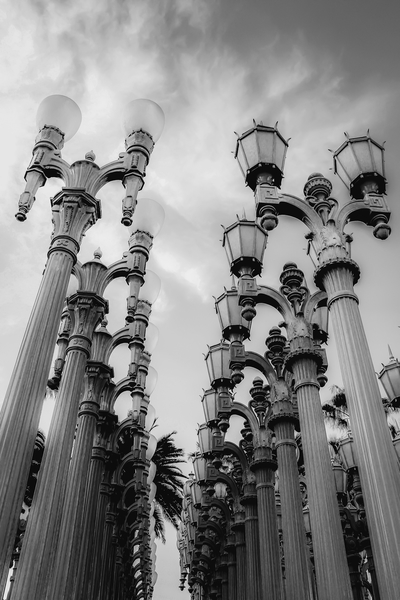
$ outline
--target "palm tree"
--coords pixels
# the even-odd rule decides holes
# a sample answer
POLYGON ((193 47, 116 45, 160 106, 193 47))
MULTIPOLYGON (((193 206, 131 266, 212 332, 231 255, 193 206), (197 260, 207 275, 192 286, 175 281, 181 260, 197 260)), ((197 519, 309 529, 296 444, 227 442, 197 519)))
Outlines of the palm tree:
POLYGON ((157 442, 157 447, 152 459, 157 468, 154 482, 157 487, 155 498, 155 512, 154 510, 156 536, 165 542, 165 531, 163 519, 168 520, 177 530, 182 508, 183 491, 182 493, 184 481, 186 477, 177 465, 185 462, 183 449, 175 447, 173 436, 177 433, 174 431, 161 437, 157 442))

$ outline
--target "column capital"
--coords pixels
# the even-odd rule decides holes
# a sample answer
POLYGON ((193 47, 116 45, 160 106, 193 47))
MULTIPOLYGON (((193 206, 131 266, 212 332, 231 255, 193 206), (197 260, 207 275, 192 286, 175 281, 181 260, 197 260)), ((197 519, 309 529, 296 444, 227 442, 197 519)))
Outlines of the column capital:
POLYGON ((285 368, 290 371, 292 371, 293 364, 304 359, 311 359, 316 365, 318 367, 322 366, 323 359, 320 353, 317 348, 298 348, 289 352, 285 359, 285 368))
POLYGON ((357 283, 360 277, 360 269, 357 263, 353 260, 344 256, 339 256, 337 257, 330 258, 322 262, 316 269, 314 273, 314 282, 316 286, 325 291, 325 287, 324 280, 327 274, 331 271, 339 268, 343 268, 351 272, 353 280, 353 285, 357 283))
POLYGON ((72 324, 72 331, 70 335, 67 353, 73 350, 79 350, 87 354, 88 358, 90 357, 90 350, 92 342, 92 338, 94 330, 100 320, 108 309, 108 302, 93 292, 86 291, 84 292, 80 291, 69 298, 68 305, 70 312, 72 324))
POLYGON ((101 216, 100 204, 99 201, 86 192, 84 188, 64 188, 51 200, 52 208, 54 229, 52 235, 52 239, 48 255, 53 252, 61 250, 72 255, 74 262, 76 262, 76 256, 79 251, 81 242, 84 234, 101 216))

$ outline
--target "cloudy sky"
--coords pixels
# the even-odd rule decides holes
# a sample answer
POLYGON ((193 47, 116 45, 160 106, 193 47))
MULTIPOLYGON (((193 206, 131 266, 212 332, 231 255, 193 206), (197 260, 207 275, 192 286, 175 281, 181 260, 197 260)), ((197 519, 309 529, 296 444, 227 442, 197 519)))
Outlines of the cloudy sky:
MULTIPOLYGON (((400 151, 400 100, 398 20, 390 1, 361 0, 326 2, 315 0, 247 0, 86 0, 68 2, 43 0, 1 0, 0 26, 2 214, 0 225, 0 266, 2 274, 0 392, 5 391, 42 273, 51 231, 49 199, 59 189, 59 181, 50 181, 38 193, 36 203, 24 224, 13 219, 36 133, 35 118, 37 106, 45 96, 56 93, 71 96, 81 108, 84 120, 78 134, 64 146, 63 157, 71 163, 93 149, 100 165, 115 159, 123 148, 120 109, 133 98, 151 98, 162 106, 166 116, 166 128, 153 153, 142 197, 151 197, 162 203, 167 213, 164 227, 156 241, 149 266, 161 276, 163 290, 151 316, 161 335, 151 363, 159 373, 158 385, 151 399, 159 417, 158 435, 177 429, 176 442, 189 453, 195 449, 197 423, 204 421, 199 397, 208 384, 203 354, 220 337, 212 300, 230 285, 229 270, 221 243, 222 225, 228 226, 244 211, 252 218, 255 203, 233 158, 236 134, 250 128, 253 118, 272 125, 278 120, 281 133, 290 140, 283 190, 300 196, 308 175, 317 170, 332 178, 335 198, 346 201, 346 189, 332 173, 330 152, 342 143, 344 130, 353 135, 365 135, 367 128, 379 143, 385 141, 389 200, 392 210, 392 235, 385 243, 374 239, 370 229, 354 223, 347 231, 354 233, 353 256, 362 266, 362 279, 357 288, 376 370, 387 360, 387 343, 400 356, 398 259, 400 244, 400 180, 397 168, 400 151)), ((85 236, 80 261, 90 260, 99 245, 106 265, 118 260, 127 248, 127 230, 119 223, 123 186, 115 183, 102 190, 103 219, 85 236)), ((295 259, 311 282, 311 266, 304 252, 304 226, 284 220, 269 237, 263 281, 275 287, 284 262, 295 259)), ((176 537, 170 530, 168 545, 158 549, 156 600, 169 600, 178 595, 178 557, 171 559, 176 537)), ((123 280, 109 287, 110 312, 109 327, 111 332, 123 326, 127 291, 123 280)), ((261 309, 249 348, 263 352, 268 329, 281 319, 270 311, 261 309)), ((329 385, 341 383, 333 337, 329 346, 329 385)), ((112 357, 117 378, 125 376, 130 354, 122 349, 112 357)), ((245 400, 254 373, 248 375, 237 393, 245 400)), ((125 417, 127 403, 121 400, 118 410, 121 417, 125 417)), ((49 405, 43 422, 48 422, 49 405)))

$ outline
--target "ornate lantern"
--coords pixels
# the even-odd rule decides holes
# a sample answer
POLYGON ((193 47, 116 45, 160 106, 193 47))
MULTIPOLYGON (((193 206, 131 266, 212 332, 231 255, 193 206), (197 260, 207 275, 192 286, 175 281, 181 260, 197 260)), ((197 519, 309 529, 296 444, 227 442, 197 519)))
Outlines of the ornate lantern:
POLYGON ((355 454, 355 449, 352 436, 350 434, 345 438, 339 441, 339 447, 338 451, 346 471, 356 468, 358 463, 355 454))
POLYGON ((236 148, 235 155, 245 179, 246 183, 254 190, 259 183, 266 183, 280 187, 283 176, 284 166, 288 144, 279 132, 276 127, 268 127, 261 124, 256 125, 244 133, 238 138, 236 148))
POLYGON ((211 425, 217 424, 219 420, 218 415, 218 393, 213 389, 208 389, 203 393, 202 401, 203 409, 207 425, 211 425))
POLYGON ((238 297, 237 288, 235 286, 230 290, 226 290, 220 297, 216 299, 215 306, 219 319, 223 337, 232 342, 234 338, 238 338, 242 341, 249 338, 251 322, 247 321, 241 316, 242 308, 239 304, 238 297))
POLYGON ((363 199, 364 195, 369 192, 385 194, 386 188, 386 184, 384 164, 384 147, 380 145, 370 138, 368 131, 366 136, 351 138, 345 133, 347 140, 333 153, 334 171, 348 188, 352 197, 356 199, 363 199))
POLYGON ((389 349, 389 363, 383 366, 383 368, 379 374, 378 377, 388 397, 389 402, 395 407, 400 406, 400 362, 396 359, 394 357, 390 348, 389 349))
POLYGON ((223 243, 231 269, 231 273, 239 277, 244 274, 249 274, 254 277, 260 274, 262 270, 264 253, 267 241, 267 233, 257 223, 243 219, 236 222, 224 230, 223 243))
POLYGON ((206 363, 211 385, 215 390, 219 387, 224 387, 233 388, 234 384, 231 378, 230 363, 230 345, 224 342, 219 342, 221 343, 209 347, 209 351, 205 357, 206 363))

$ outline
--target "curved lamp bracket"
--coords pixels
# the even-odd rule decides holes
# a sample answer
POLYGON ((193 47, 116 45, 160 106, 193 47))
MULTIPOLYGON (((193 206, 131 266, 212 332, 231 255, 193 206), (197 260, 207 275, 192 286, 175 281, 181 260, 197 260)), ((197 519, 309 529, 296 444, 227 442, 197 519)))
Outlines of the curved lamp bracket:
POLYGON ((237 445, 234 443, 229 441, 225 441, 224 443, 224 447, 232 454, 234 454, 239 461, 243 472, 245 472, 249 470, 249 466, 247 458, 245 454, 241 448, 237 445))
POLYGON ((304 316, 307 321, 311 322, 313 313, 316 307, 323 301, 327 299, 327 295, 325 291, 317 291, 309 297, 307 301, 304 306, 304 316))
POLYGON ((247 420, 250 426, 253 435, 257 436, 260 426, 256 414, 247 406, 241 403, 234 401, 231 407, 231 415, 235 414, 247 420))
POLYGON ((290 304, 282 294, 276 290, 267 286, 258 286, 257 293, 254 299, 255 299, 256 304, 262 303, 271 306, 280 312, 286 323, 292 321, 295 317, 292 308, 290 304))
POLYGON ((321 217, 315 211, 306 201, 291 194, 271 194, 271 188, 268 186, 259 185, 255 195, 257 217, 261 217, 264 209, 268 206, 272 206, 278 215, 283 215, 292 217, 303 222, 312 231, 316 232, 323 224, 321 217))
POLYGON ((270 385, 277 380, 277 376, 275 370, 269 360, 257 353, 252 351, 247 351, 249 352, 245 352, 245 365, 256 369, 262 373, 266 378, 270 385))

